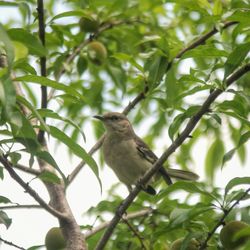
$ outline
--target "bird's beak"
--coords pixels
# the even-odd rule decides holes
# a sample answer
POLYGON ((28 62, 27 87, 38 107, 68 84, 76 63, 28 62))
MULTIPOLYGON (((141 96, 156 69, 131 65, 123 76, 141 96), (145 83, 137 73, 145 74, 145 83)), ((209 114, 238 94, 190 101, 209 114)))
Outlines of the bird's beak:
POLYGON ((93 117, 102 121, 104 120, 104 117, 100 115, 94 115, 93 117))

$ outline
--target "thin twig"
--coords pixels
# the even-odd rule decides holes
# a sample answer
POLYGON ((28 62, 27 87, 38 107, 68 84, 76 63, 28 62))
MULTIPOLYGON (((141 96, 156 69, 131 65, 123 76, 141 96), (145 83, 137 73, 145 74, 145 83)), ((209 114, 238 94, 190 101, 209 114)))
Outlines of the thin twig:
MULTIPOLYGON (((217 33, 219 31, 215 28, 209 32, 205 34, 199 39, 190 44, 190 45, 181 51, 176 55, 175 59, 179 58, 186 52, 190 50, 203 44, 208 39, 213 35, 217 33)), ((126 115, 141 101, 144 99, 148 91, 147 84, 145 88, 145 89, 134 98, 125 108, 122 113, 126 115)), ((68 185, 72 182, 77 175, 86 163, 85 161, 81 161, 72 172, 69 176, 68 179, 69 182, 68 185)), ((102 145, 105 135, 105 133, 96 143, 91 149, 88 153, 89 155, 93 155, 102 145)), ((225 29, 229 27, 234 24, 238 23, 236 22, 229 22, 224 25, 223 29, 225 29)), ((172 64, 173 63, 169 63, 170 66, 166 69, 169 70, 172 64)))
POLYGON ((40 209, 44 208, 39 205, 31 204, 27 204, 29 205, 12 205, 0 206, 0 210, 4 210, 15 209, 30 209, 33 208, 31 209, 35 208, 40 209))
MULTIPOLYGON (((134 212, 124 216, 122 217, 126 220, 135 219, 135 218, 142 217, 152 214, 155 210, 154 210, 150 208, 148 209, 144 209, 140 211, 134 212)), ((92 229, 91 229, 84 233, 86 239, 94 235, 98 232, 106 228, 110 225, 110 221, 107 221, 92 229)))
MULTIPOLYGON (((13 166, 13 167, 26 173, 27 173, 37 176, 41 174, 41 170, 30 168, 25 166, 21 164, 16 164, 14 165, 13 166)), ((8 163, 12 164, 11 162, 8 163)))
MULTIPOLYGON (((115 215, 111 221, 109 226, 100 240, 97 245, 96 250, 102 250, 111 236, 116 226, 119 222, 121 218, 122 214, 124 214, 135 198, 141 190, 141 187, 150 180, 155 173, 156 173, 169 157, 170 155, 174 153, 177 148, 187 139, 200 120, 203 115, 209 110, 210 106, 215 100, 223 91, 219 89, 217 89, 211 93, 200 108, 198 112, 190 119, 185 128, 178 138, 174 140, 172 144, 169 147, 154 164, 145 174, 140 180, 137 184, 135 188, 131 191, 127 198, 124 200, 117 210, 115 215)), ((228 78, 225 83, 227 87, 246 73, 250 70, 250 63, 245 65, 239 69, 228 78)))
POLYGON ((0 241, 1 241, 6 244, 13 247, 23 250, 27 250, 26 249, 17 245, 12 242, 6 240, 0 237, 0 241))
POLYGON ((144 243, 143 238, 144 237, 141 237, 138 231, 133 227, 129 221, 123 218, 122 219, 122 220, 129 228, 133 233, 139 240, 141 245, 141 249, 147 250, 145 249, 147 249, 144 243))
POLYGON ((66 214, 61 213, 49 205, 41 198, 37 192, 28 185, 22 179, 14 170, 12 166, 4 156, 0 156, 0 161, 13 179, 20 185, 24 188, 25 191, 29 194, 46 210, 57 218, 66 220, 67 218, 66 214))
POLYGON ((219 227, 224 224, 224 221, 225 219, 236 205, 238 205, 240 201, 244 199, 250 191, 250 188, 248 188, 236 201, 232 204, 230 208, 224 211, 224 214, 218 222, 208 234, 206 239, 202 244, 199 249, 199 250, 203 250, 206 249, 207 245, 208 242, 213 235, 217 229, 219 227))
MULTIPOLYGON (((200 37, 195 41, 187 47, 180 51, 176 56, 176 58, 180 58, 185 52, 205 43, 206 41, 207 40, 214 35, 220 31, 215 27, 212 30, 206 33, 200 37)), ((223 30, 229 27, 238 23, 239 22, 233 21, 229 22, 226 22, 222 28, 222 30, 223 30)))
MULTIPOLYGON (((44 7, 43 0, 37 0, 37 9, 38 15, 39 33, 39 38, 45 48, 45 31, 44 12, 44 7)), ((45 86, 41 86, 41 108, 47 108, 47 87, 45 86)), ((41 56, 40 59, 41 77, 42 76, 46 77, 47 74, 46 69, 46 58, 45 56, 41 56)), ((38 133, 38 141, 43 144, 44 144, 44 136, 45 132, 44 131, 40 129, 38 133)))

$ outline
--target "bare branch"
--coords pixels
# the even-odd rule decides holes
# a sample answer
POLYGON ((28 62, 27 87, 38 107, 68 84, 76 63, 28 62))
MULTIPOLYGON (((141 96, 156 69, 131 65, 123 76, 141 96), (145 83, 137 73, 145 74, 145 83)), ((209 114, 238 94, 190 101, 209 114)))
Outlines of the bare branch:
MULTIPOLYGON (((125 220, 135 219, 136 218, 145 216, 154 213, 152 212, 156 211, 150 208, 148 209, 144 209, 140 211, 134 212, 127 215, 124 215, 123 218, 125 220)), ((100 231, 108 227, 109 226, 111 221, 107 221, 92 229, 84 233, 86 239, 94 235, 100 231)))
MULTIPOLYGON (((217 33, 219 31, 215 28, 214 28, 209 32, 207 33, 202 36, 197 40, 192 43, 187 47, 181 51, 176 55, 175 59, 179 58, 186 52, 190 50, 203 44, 208 39, 213 35, 217 33)), ((144 99, 148 91, 148 89, 147 85, 146 85, 143 91, 136 96, 125 108, 122 113, 126 115, 141 101, 144 99)), ((78 165, 72 172, 69 176, 68 178, 69 182, 68 185, 72 184, 71 183, 86 163, 84 162, 86 161, 81 161, 78 165)), ((105 134, 104 134, 91 149, 88 153, 90 154, 88 155, 93 155, 102 145, 104 138, 105 134)), ((229 22, 224 25, 223 29, 225 29, 237 23, 238 22, 229 22)), ((170 62, 168 67, 167 70, 171 69, 172 62, 170 62)), ((79 47, 81 46, 80 44, 79 47)))
MULTIPOLYGON (((42 41, 43 46, 45 46, 45 32, 44 13, 44 7, 43 0, 37 0, 37 8, 38 16, 39 32, 39 36, 41 43, 42 41)), ((41 108, 47 108, 47 87, 45 86, 41 86, 41 108)), ((46 69, 46 57, 44 56, 40 58, 41 77, 42 76, 46 77, 47 74, 46 69)), ((45 132, 44 131, 40 129, 38 133, 38 141, 42 144, 44 144, 44 136, 45 132)))
POLYGON ((4 156, 0 156, 0 161, 13 179, 23 187, 27 193, 31 195, 43 208, 56 217, 60 219, 67 219, 67 216, 64 214, 54 209, 43 200, 38 194, 35 190, 34 190, 22 180, 22 179, 14 170, 12 166, 4 156))
POLYGON ((248 188, 236 201, 232 204, 230 208, 224 211, 224 214, 218 222, 213 228, 207 235, 207 237, 200 247, 199 250, 203 250, 207 248, 207 244, 210 239, 213 235, 217 229, 219 227, 224 224, 224 221, 225 219, 236 205, 238 205, 240 201, 244 199, 250 191, 250 188, 248 188))
MULTIPOLYGON (((16 164, 14 165, 13 166, 13 167, 26 173, 32 174, 36 176, 40 175, 41 174, 41 170, 35 169, 30 168, 25 166, 21 164, 16 164)), ((8 163, 11 164, 11 162, 8 163)))
MULTIPOLYGON (((148 182, 151 178, 159 169, 169 157, 170 155, 174 153, 177 148, 187 139, 203 115, 208 111, 210 106, 215 100, 223 91, 219 89, 217 89, 211 93, 205 101, 197 113, 190 119, 185 128, 178 138, 174 140, 172 144, 169 147, 154 164, 151 169, 148 170, 145 174, 139 181, 134 189, 130 193, 128 196, 122 203, 117 210, 115 215, 111 221, 109 226, 105 232, 103 236, 97 245, 96 250, 102 250, 111 236, 115 228, 119 222, 121 218, 122 214, 124 214, 135 198, 141 190, 141 187, 148 182)), ((225 83, 227 87, 246 73, 250 70, 250 63, 245 65, 239 69, 227 79, 225 83)))
MULTIPOLYGON (((204 44, 206 41, 207 40, 214 35, 220 31, 215 27, 212 30, 206 33, 200 37, 186 48, 185 48, 179 52, 176 56, 176 58, 180 58, 185 52, 199 46, 200 45, 204 44)), ((233 21, 231 22, 226 22, 222 28, 222 30, 226 29, 231 26, 237 24, 238 22, 233 21)))
POLYGON ((138 230, 133 227, 129 221, 123 218, 122 219, 122 220, 129 228, 133 233, 139 240, 141 245, 141 249, 142 249, 146 250, 147 248, 144 243, 143 238, 139 233, 138 230))
POLYGON ((31 209, 35 208, 40 209, 44 208, 39 205, 31 204, 29 205, 12 205, 0 206, 0 210, 4 210, 15 209, 30 209, 33 208, 31 209))
POLYGON ((26 250, 26 249, 17 245, 12 242, 6 240, 0 237, 0 241, 1 241, 6 244, 13 247, 18 248, 16 249, 26 250))

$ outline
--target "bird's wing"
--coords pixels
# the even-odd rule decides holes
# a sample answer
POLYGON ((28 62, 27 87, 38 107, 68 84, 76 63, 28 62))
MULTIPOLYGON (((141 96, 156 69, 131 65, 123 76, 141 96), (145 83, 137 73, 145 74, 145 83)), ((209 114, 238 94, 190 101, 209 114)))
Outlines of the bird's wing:
POLYGON ((158 158, 150 149, 148 145, 137 136, 135 137, 136 147, 138 151, 141 156, 142 157, 147 160, 151 163, 153 164, 158 158))
MULTIPOLYGON (((153 164, 157 161, 158 157, 151 151, 148 145, 137 136, 136 135, 135 140, 137 147, 137 149, 142 158, 143 158, 147 160, 152 164, 153 164)), ((162 176, 167 184, 170 185, 172 184, 172 182, 169 176, 169 175, 165 169, 166 168, 160 167, 159 172, 162 176)))

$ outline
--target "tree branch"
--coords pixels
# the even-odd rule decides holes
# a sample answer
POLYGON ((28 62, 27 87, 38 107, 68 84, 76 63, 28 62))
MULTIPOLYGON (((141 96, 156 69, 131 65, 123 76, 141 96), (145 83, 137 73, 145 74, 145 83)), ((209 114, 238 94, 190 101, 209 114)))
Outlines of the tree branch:
POLYGON ((15 209, 25 209, 36 208, 41 209, 42 207, 43 206, 32 204, 28 205, 12 205, 0 206, 0 210, 4 210, 15 209))
POLYGON ((130 224, 129 221, 123 218, 122 219, 122 220, 128 227, 138 239, 140 241, 141 247, 140 249, 145 250, 147 250, 147 248, 144 243, 143 238, 139 233, 138 230, 133 227, 134 226, 130 224))
MULTIPOLYGON (((197 40, 192 43, 187 47, 179 52, 173 60, 179 58, 186 52, 190 50, 203 44, 208 39, 213 35, 217 33, 219 31, 215 28, 214 28, 209 32, 207 33, 202 36, 197 40)), ((143 91, 136 96, 125 108, 122 113, 126 115, 141 101, 145 98, 148 91, 148 89, 147 85, 146 85, 143 91)), ((85 164, 86 164, 85 161, 81 161, 72 172, 68 177, 68 181, 69 181, 68 185, 72 184, 71 183, 78 174, 85 164)), ((101 136, 101 137, 91 149, 88 153, 89 155, 93 155, 102 145, 105 135, 105 134, 101 136)), ((223 30, 235 24, 237 24, 237 22, 228 22, 223 26, 223 30)), ((168 70, 170 69, 173 61, 169 63, 170 66, 166 69, 168 70)))
POLYGON ((6 244, 13 247, 18 248, 16 249, 26 250, 26 249, 17 245, 12 242, 6 240, 0 237, 0 241, 1 241, 6 244))
MULTIPOLYGON (((140 217, 141 217, 152 214, 155 210, 154 210, 151 208, 147 209, 144 209, 140 211, 134 212, 127 215, 123 216, 123 219, 126 220, 134 219, 140 217)), ((100 231, 108 227, 109 226, 111 221, 107 221, 92 229, 91 229, 84 233, 86 239, 94 235, 100 231)))
MULTIPOLYGON (((174 140, 172 144, 169 147, 154 164, 151 169, 148 170, 145 174, 139 181, 134 189, 130 193, 128 196, 122 203, 117 210, 115 215, 111 221, 109 226, 105 232, 103 236, 97 245, 96 250, 102 250, 111 236, 115 228, 119 222, 121 218, 122 214, 124 214, 135 198, 141 190, 141 187, 149 181, 152 177, 160 168, 169 157, 170 155, 174 153, 177 148, 188 138, 193 129, 194 129, 201 118, 209 109, 210 106, 215 100, 223 91, 219 89, 217 89, 211 93, 205 101, 197 113, 190 119, 185 128, 178 138, 174 140)), ((228 78, 225 83, 228 88, 231 84, 235 81, 250 70, 250 63, 245 65, 239 69, 228 78)))
MULTIPOLYGON (((45 46, 45 32, 44 13, 44 7, 43 0, 37 0, 37 8, 38 16, 39 32, 39 36, 41 43, 42 41, 43 46, 45 46)), ((47 108, 47 87, 45 86, 41 86, 41 108, 47 108)), ((46 57, 44 56, 40 58, 41 77, 42 76, 46 77, 47 74, 46 69, 46 57)), ((44 136, 45 132, 44 131, 40 129, 38 133, 38 141, 42 144, 44 144, 44 136)))
MULTIPOLYGON (((178 53, 175 58, 179 58, 187 51, 199 46, 200 45, 204 44, 206 41, 207 40, 214 35, 220 31, 215 27, 212 30, 206 33, 200 37, 186 48, 185 48, 178 53)), ((222 28, 222 30, 226 29, 231 26, 236 24, 239 22, 233 21, 231 22, 226 22, 222 28)))
POLYGON ((244 199, 250 191, 250 188, 248 188, 236 201, 232 204, 230 208, 224 211, 224 215, 222 217, 214 227, 208 234, 206 239, 202 244, 199 249, 199 250, 203 250, 207 248, 207 244, 210 239, 215 232, 219 226, 223 225, 225 219, 236 205, 238 205, 240 201, 244 199))
MULTIPOLYGON (((21 164, 16 164, 14 165, 13 166, 13 167, 26 173, 32 174, 36 176, 40 175, 42 173, 41 170, 35 169, 30 168, 25 166, 21 164)), ((10 165, 13 163, 9 162, 10 165)))
POLYGON ((13 179, 23 187, 25 191, 29 194, 46 210, 51 214, 60 219, 67 219, 67 217, 65 214, 61 213, 53 208, 44 201, 38 194, 35 190, 34 190, 28 185, 22 179, 14 170, 10 163, 8 161, 4 156, 0 156, 0 161, 13 179))

